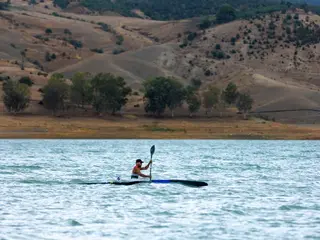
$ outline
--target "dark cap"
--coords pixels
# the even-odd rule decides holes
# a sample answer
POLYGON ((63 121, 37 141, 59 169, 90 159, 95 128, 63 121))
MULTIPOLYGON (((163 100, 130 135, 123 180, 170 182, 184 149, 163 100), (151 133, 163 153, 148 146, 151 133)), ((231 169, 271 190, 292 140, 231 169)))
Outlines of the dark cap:
POLYGON ((137 158, 136 163, 141 162, 142 163, 144 162, 140 159, 138 159, 137 158))

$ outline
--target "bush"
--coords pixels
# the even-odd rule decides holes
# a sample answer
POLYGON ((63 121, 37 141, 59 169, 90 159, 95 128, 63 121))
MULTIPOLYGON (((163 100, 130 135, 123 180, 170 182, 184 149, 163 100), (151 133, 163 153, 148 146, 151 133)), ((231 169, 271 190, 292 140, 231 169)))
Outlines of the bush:
POLYGON ((107 24, 102 22, 98 22, 98 25, 100 25, 102 30, 106 32, 110 32, 111 31, 111 27, 107 24))
POLYGON ((45 56, 45 60, 48 62, 52 61, 51 60, 51 56, 49 52, 46 52, 45 56))
POLYGON ((214 50, 213 52, 212 50, 212 54, 213 58, 220 60, 220 59, 224 59, 226 57, 223 51, 218 50, 214 50))
POLYGON ((102 48, 98 49, 99 48, 95 48, 93 49, 89 49, 93 52, 100 53, 100 54, 104 53, 104 50, 102 48))
POLYGON ((124 37, 121 35, 117 35, 116 38, 116 44, 118 45, 122 45, 124 40, 124 37))
POLYGON ((45 31, 46 34, 51 34, 52 33, 52 29, 51 28, 47 28, 45 31))
POLYGON ((125 50, 123 49, 114 49, 112 53, 115 55, 119 54, 123 52, 125 52, 125 50))
POLYGON ((32 80, 31 81, 30 77, 26 76, 22 77, 21 77, 19 81, 19 83, 28 85, 29 87, 33 85, 34 84, 32 80))
POLYGON ((64 29, 64 34, 68 35, 72 35, 72 32, 68 29, 64 29))
POLYGON ((192 32, 188 34, 187 39, 188 41, 192 41, 197 37, 197 33, 196 32, 192 32))
POLYGON ((82 48, 83 46, 82 42, 77 40, 71 39, 67 41, 69 42, 69 43, 74 46, 75 49, 82 48))

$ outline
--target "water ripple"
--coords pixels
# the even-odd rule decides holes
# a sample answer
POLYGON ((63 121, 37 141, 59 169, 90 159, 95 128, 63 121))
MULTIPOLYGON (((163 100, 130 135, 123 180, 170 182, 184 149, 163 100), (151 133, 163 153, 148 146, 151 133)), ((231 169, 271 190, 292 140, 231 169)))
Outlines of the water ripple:
POLYGON ((320 212, 319 141, 210 141, 204 140, 198 141, 174 140, 170 141, 138 140, 31 140, 1 140, 0 145, 0 184, 0 239, 153 239, 157 240, 180 239, 302 239, 319 239, 320 212), (154 156, 153 175, 154 179, 189 179, 206 181, 210 185, 204 188, 191 188, 181 185, 166 185, 150 184, 126 186, 98 185, 82 185, 86 182, 102 182, 115 180, 119 174, 123 180, 128 180, 135 158, 150 159, 149 147, 156 144, 156 152, 154 156))

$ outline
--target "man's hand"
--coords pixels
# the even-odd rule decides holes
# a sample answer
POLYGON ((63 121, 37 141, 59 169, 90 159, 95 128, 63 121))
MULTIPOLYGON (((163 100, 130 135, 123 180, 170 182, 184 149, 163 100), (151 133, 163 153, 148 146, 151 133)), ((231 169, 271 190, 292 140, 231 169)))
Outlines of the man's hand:
POLYGON ((149 164, 152 164, 152 160, 151 161, 150 159, 149 164))

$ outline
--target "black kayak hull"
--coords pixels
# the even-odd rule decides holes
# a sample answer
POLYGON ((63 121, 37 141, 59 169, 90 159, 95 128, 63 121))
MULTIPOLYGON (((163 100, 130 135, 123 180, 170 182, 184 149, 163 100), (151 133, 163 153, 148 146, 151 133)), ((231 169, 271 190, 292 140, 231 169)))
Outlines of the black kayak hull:
POLYGON ((202 187, 207 186, 209 185, 205 182, 200 181, 184 180, 172 179, 174 180, 161 180, 143 181, 125 181, 119 182, 115 181, 111 182, 96 182, 86 183, 82 183, 80 184, 89 185, 103 184, 122 185, 131 185, 147 183, 166 184, 173 184, 171 183, 186 185, 184 186, 197 187, 202 187))

